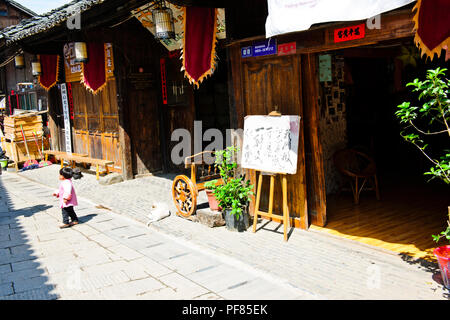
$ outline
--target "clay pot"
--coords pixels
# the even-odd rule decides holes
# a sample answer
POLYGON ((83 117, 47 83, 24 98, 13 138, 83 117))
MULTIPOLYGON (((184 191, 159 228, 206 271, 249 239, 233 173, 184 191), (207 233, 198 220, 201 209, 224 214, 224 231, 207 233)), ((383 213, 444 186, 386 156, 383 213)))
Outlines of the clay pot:
POLYGON ((217 211, 221 210, 221 209, 217 200, 214 195, 214 194, 211 190, 205 189, 207 195, 210 208, 213 211, 217 211))

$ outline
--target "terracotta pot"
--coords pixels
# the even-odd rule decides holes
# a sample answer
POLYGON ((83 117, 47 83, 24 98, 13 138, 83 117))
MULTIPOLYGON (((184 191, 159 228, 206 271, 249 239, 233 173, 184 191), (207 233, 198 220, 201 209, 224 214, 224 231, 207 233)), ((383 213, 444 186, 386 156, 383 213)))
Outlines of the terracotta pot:
POLYGON ((214 194, 211 190, 205 189, 207 195, 210 208, 210 209, 214 211, 218 211, 222 209, 222 208, 219 207, 219 203, 218 202, 214 195, 214 194))

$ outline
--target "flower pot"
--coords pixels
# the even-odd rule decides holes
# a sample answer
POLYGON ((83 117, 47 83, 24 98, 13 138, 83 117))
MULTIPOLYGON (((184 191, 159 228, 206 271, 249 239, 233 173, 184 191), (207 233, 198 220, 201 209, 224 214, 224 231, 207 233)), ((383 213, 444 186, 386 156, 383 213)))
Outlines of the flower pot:
POLYGON ((436 248, 435 248, 433 252, 437 258, 442 277, 443 283, 445 288, 450 289, 450 245, 446 245, 448 246, 444 246, 436 248))
POLYGON ((231 213, 232 209, 225 209, 223 212, 224 217, 227 229, 231 231, 236 231, 240 232, 245 231, 248 229, 249 225, 249 215, 247 211, 248 210, 244 210, 239 217, 239 219, 237 219, 236 215, 232 215, 231 213))
POLYGON ((210 209, 213 211, 218 211, 222 209, 219 207, 219 203, 216 198, 212 190, 205 189, 208 199, 210 209))

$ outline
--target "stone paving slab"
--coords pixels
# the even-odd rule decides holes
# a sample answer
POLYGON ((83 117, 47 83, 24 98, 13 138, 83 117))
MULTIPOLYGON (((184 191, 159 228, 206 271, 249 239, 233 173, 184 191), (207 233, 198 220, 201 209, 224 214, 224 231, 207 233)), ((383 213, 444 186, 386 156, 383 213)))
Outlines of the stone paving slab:
MULTIPOLYGON (((8 207, 8 215, 4 222, 2 229, 8 237, 0 241, 0 300, 71 299, 203 299, 224 299, 211 289, 211 285, 202 286, 185 275, 212 264, 225 268, 219 278, 226 278, 231 270, 239 273, 240 269, 218 260, 212 256, 193 249, 139 223, 107 210, 95 208, 94 204, 80 195, 79 199, 85 210, 77 211, 82 223, 69 229, 58 229, 61 217, 56 203, 52 203, 51 197, 41 197, 45 192, 21 194, 23 190, 46 189, 15 174, 0 176, 0 188, 3 196, 8 195, 10 204, 24 202, 19 210, 12 205, 8 207), (33 187, 25 188, 22 182, 24 181, 33 187)), ((261 278, 262 287, 274 286, 275 290, 284 291, 286 286, 269 279, 261 278)), ((299 289, 292 297, 299 295, 307 299, 299 289)), ((200 276, 197 281, 205 283, 200 276)))

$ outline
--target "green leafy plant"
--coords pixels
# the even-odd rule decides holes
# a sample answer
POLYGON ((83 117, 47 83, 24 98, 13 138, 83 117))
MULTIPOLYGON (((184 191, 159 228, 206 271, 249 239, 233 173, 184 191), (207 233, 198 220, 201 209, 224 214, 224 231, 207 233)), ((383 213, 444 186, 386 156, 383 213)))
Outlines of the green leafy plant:
MULTIPOLYGON (((450 86, 450 81, 444 77, 447 69, 443 68, 427 71, 426 80, 422 81, 416 78, 413 82, 406 84, 414 89, 411 91, 419 93, 418 100, 423 102, 421 106, 415 106, 408 102, 404 102, 398 106, 398 110, 395 113, 400 122, 404 127, 400 135, 408 142, 413 144, 433 165, 430 170, 424 173, 434 179, 438 179, 450 185, 450 150, 440 148, 434 157, 428 145, 424 140, 443 135, 450 138, 450 101, 448 95, 448 90, 450 86)), ((437 242, 444 237, 450 241, 450 212, 449 214, 448 228, 437 235, 432 235, 433 239, 437 242)))
POLYGON ((217 185, 217 180, 210 181, 204 184, 206 188, 212 190, 220 206, 224 209, 230 209, 232 214, 238 219, 248 204, 250 197, 254 194, 253 189, 253 185, 251 185, 249 180, 244 181, 244 177, 236 175, 237 164, 234 159, 235 159, 238 149, 235 147, 228 147, 224 150, 216 151, 215 154, 216 157, 215 162, 215 166, 219 169, 220 175, 224 183, 217 185))

